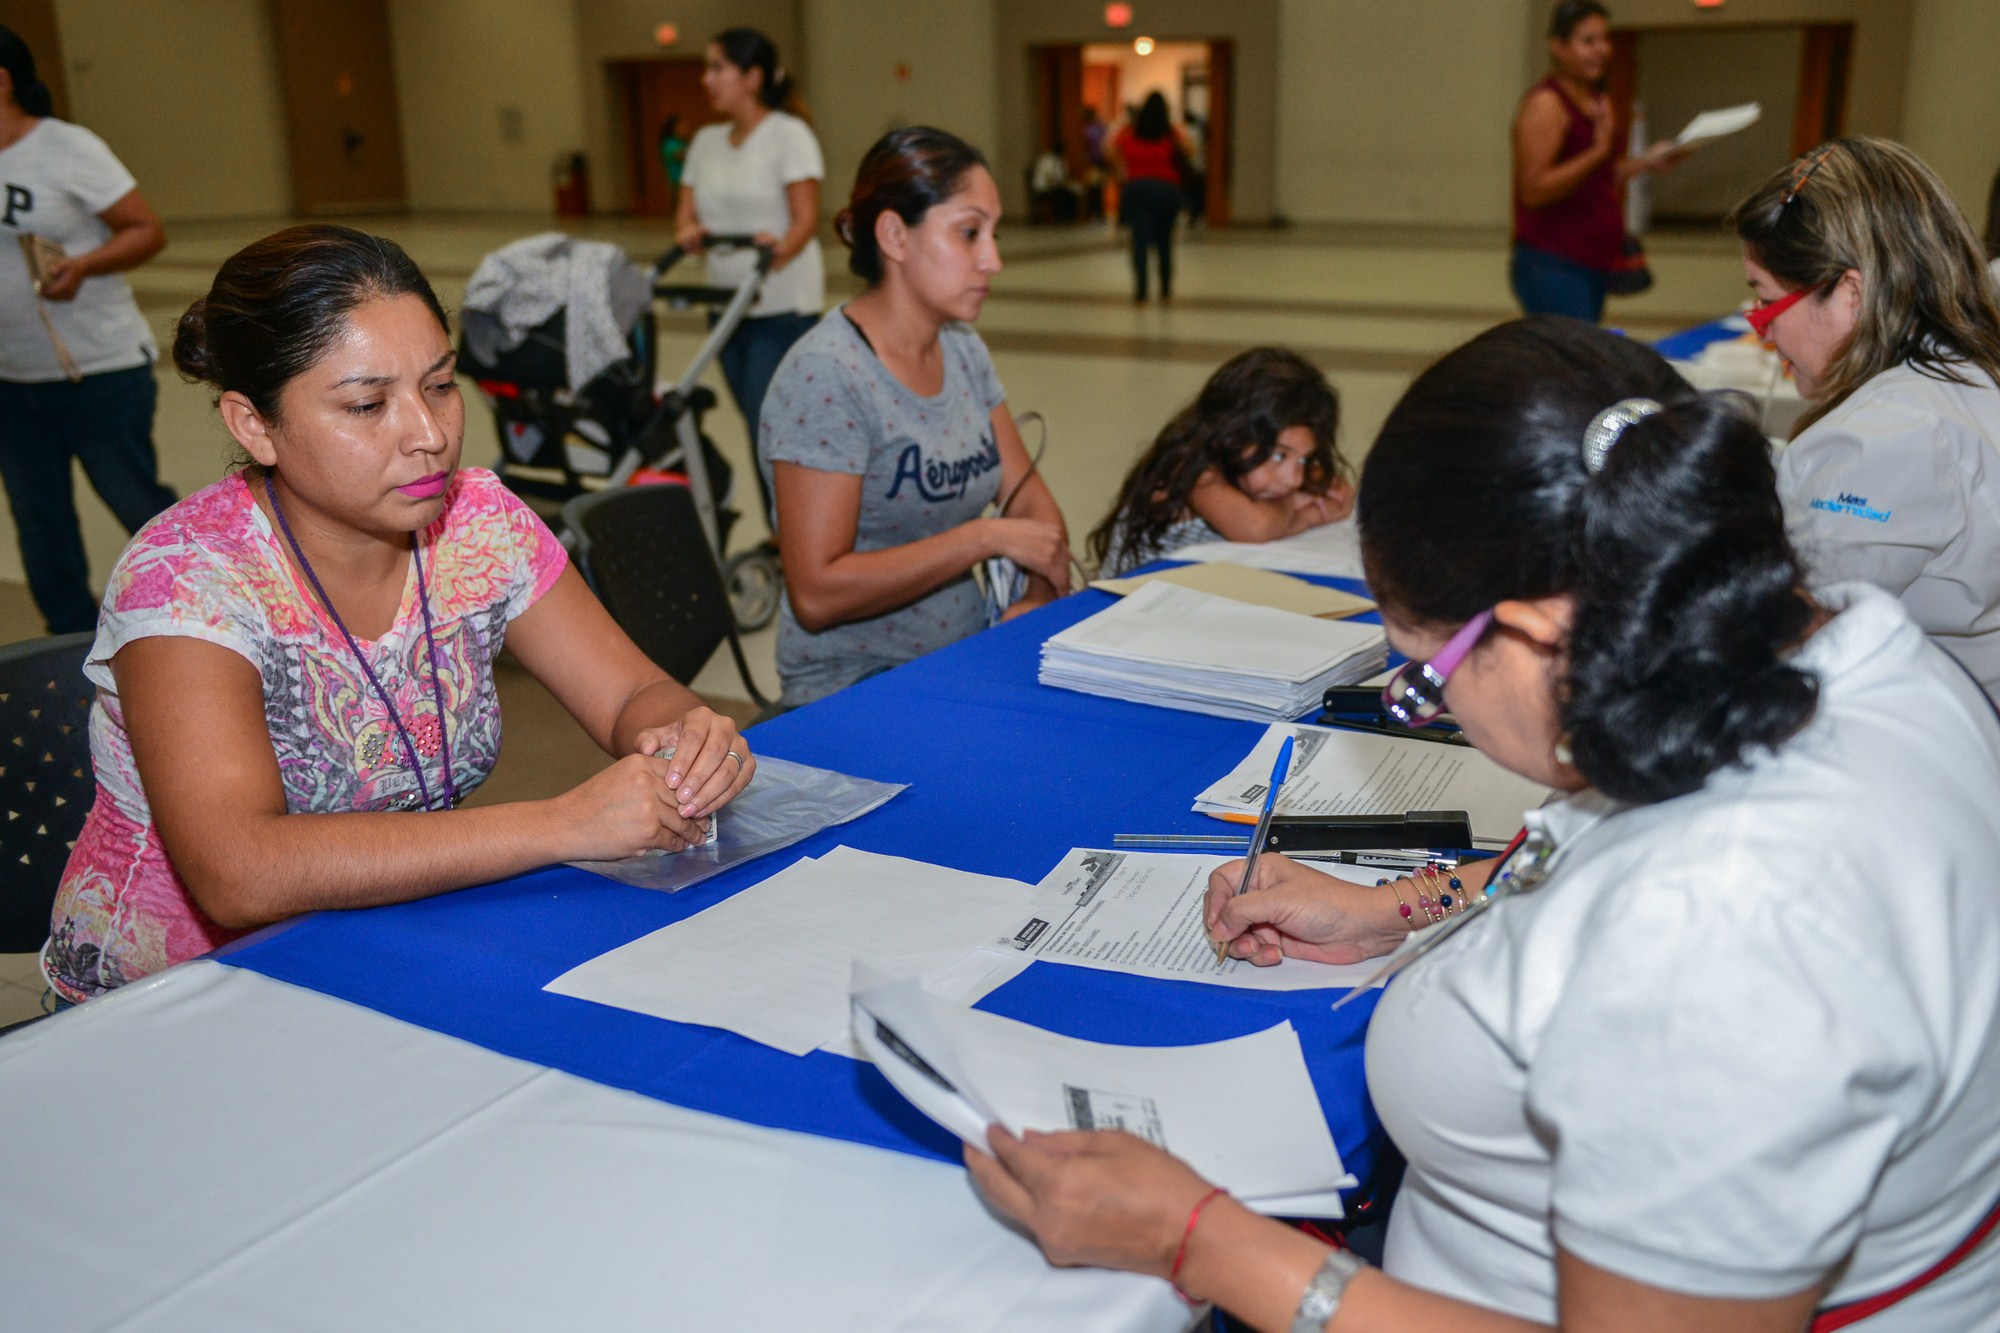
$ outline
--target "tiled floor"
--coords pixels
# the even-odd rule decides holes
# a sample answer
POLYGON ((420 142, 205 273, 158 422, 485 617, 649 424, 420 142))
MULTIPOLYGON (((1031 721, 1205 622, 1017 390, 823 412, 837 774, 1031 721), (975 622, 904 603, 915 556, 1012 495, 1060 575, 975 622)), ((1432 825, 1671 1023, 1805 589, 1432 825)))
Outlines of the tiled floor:
MULTIPOLYGON (((1505 281, 1505 236, 1487 232, 1356 229, 1193 233, 1178 248, 1175 302, 1133 305, 1124 255, 1100 228, 1016 229, 1001 237, 1007 263, 979 324, 1016 411, 1041 411, 1051 428, 1044 469, 1078 546, 1109 504, 1132 457, 1221 360, 1251 344, 1291 344, 1325 368, 1343 396, 1342 448, 1357 460, 1409 378, 1437 355, 1514 312, 1505 281)), ((1733 242, 1716 233, 1656 237, 1648 244, 1658 285, 1645 296, 1614 302, 1606 321, 1646 339, 1711 318, 1735 306, 1744 288, 1733 242)), ((507 739, 499 768, 479 799, 522 799, 559 793, 594 771, 603 759, 535 681, 514 670, 501 677, 507 739)), ((229 254, 281 220, 176 225, 166 254, 133 275, 134 287, 165 348, 175 320, 229 254)), ((481 257, 509 240, 548 228, 547 219, 418 216, 359 220, 405 245, 452 305, 481 257)), ((182 382, 163 370, 156 431, 164 476, 184 494, 214 481, 224 469, 229 445, 203 389, 182 382)), ((0 513, 0 644, 36 635, 42 629, 24 593, 11 522, 0 513)), ((717 373, 709 372, 726 405, 709 418, 709 433, 745 478, 734 550, 760 539, 764 527, 748 490, 746 437, 717 373)), ((122 529, 78 481, 93 569, 107 570, 124 542, 122 529)), ((31 958, 0 956, 0 1025, 40 992, 31 958)), ((581 229, 644 257, 665 246, 661 228, 630 221, 589 223, 581 229)), ((696 680, 696 688, 748 720, 741 686, 725 650, 696 680)), ((699 345, 700 324, 666 316, 660 370, 676 376, 699 345)), ((491 418, 475 399, 470 405, 466 461, 484 464, 498 454, 491 418)), ((753 669, 769 695, 777 693, 773 630, 745 640, 753 669)), ((835 279, 834 300, 853 290, 844 275, 835 279)), ((835 244, 828 267, 842 268, 835 244)))

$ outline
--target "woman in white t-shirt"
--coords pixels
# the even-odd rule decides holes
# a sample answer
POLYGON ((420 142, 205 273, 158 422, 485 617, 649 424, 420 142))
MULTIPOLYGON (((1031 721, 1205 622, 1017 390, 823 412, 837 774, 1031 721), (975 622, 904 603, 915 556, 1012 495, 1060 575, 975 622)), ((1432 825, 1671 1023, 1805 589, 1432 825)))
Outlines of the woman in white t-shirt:
POLYGON ((1921 627, 2000 701, 2000 309, 1978 238, 1939 178, 1906 147, 1884 140, 1854 137, 1825 144, 1773 176, 1733 211, 1747 277, 1759 303, 1747 317, 1789 362, 1809 409, 1778 462, 1778 483, 1790 530, 1817 583, 1862 578, 1896 595, 1921 627))
MULTIPOLYGON (((1259 860, 1250 892, 1237 896, 1238 860, 1211 879, 1207 922, 1233 955, 1269 966, 1287 955, 1350 964, 1409 944, 1413 956, 1381 997, 1367 1034, 1368 1091, 1410 1167, 1391 1212, 1383 1270, 1242 1207, 1160 1149, 1123 1133, 989 1134, 993 1155, 967 1154, 986 1198, 1026 1225, 1056 1262, 1103 1264, 1168 1277, 1262 1330, 1703 1330, 1744 1333, 1835 1327, 1814 1314, 1898 1292, 2000 1217, 2000 906, 1991 868, 2000 861, 2000 724, 1980 692, 1884 592, 1860 582, 1808 592, 1786 535, 1765 440, 1730 399, 1697 395, 1646 347, 1564 318, 1536 317, 1491 330, 1424 372, 1393 411, 1366 463, 1358 500, 1365 564, 1393 646, 1413 659, 1385 693, 1415 723, 1447 706, 1483 753, 1566 794, 1529 817, 1522 850, 1496 881, 1347 883, 1278 856, 1259 860)), ((2000 1244, 1983 1244, 1863 1323, 1870 1333, 2000 1330, 2000 1244)))
POLYGON ((88 630, 96 624, 98 609, 72 492, 71 459, 79 461, 95 490, 128 531, 134 531, 176 499, 158 479, 153 439, 156 343, 121 273, 146 262, 164 246, 163 229, 129 173, 97 135, 51 116, 52 98, 24 41, 0 26, 0 467, 31 592, 52 634, 88 630), (28 246, 41 251, 39 285, 29 269, 28 246))
MULTIPOLYGON (((759 416, 766 391, 785 352, 816 323, 824 304, 825 282, 822 250, 816 237, 824 163, 817 139, 803 120, 783 109, 793 98, 793 83, 779 64, 774 43, 755 28, 732 28, 718 35, 706 50, 703 84, 714 107, 728 122, 699 129, 687 150, 676 217, 677 243, 691 251, 700 251, 708 234, 748 234, 773 248, 772 267, 749 314, 720 353, 720 363, 756 450, 759 416)), ((709 256, 709 278, 715 285, 736 286, 755 269, 755 252, 735 249, 709 256)), ((773 515, 768 489, 763 497, 767 519, 773 515)), ((757 483, 766 487, 760 463, 757 483)))

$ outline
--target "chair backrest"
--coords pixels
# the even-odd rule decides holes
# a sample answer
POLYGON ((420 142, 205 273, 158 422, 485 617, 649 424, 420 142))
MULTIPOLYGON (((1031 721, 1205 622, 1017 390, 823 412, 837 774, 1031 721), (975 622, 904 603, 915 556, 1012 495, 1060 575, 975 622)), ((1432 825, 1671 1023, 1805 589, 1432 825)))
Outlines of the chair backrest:
POLYGON ((94 690, 81 672, 95 633, 85 632, 30 641, 0 648, 0 953, 38 950, 48 935, 52 905, 72 846, 80 833, 95 792, 87 720, 94 690))
POLYGON ((690 493, 683 485, 657 484, 606 490, 571 501, 564 509, 565 523, 579 539, 578 554, 583 571, 612 617, 647 655, 678 682, 689 684, 733 630, 733 611, 713 552, 709 548, 690 493))

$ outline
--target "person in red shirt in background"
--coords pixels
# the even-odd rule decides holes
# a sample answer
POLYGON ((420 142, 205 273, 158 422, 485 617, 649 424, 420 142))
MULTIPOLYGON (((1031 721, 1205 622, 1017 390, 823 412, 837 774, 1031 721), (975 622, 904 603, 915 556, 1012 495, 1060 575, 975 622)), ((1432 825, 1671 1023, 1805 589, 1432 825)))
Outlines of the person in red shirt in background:
POLYGON ((1135 119, 1117 133, 1111 146, 1112 165, 1121 184, 1120 215, 1130 228, 1136 302, 1148 300, 1148 252, 1157 252, 1161 299, 1172 299, 1172 229, 1182 201, 1182 165, 1187 159, 1186 147, 1173 124, 1164 96, 1157 91, 1148 95, 1135 119))

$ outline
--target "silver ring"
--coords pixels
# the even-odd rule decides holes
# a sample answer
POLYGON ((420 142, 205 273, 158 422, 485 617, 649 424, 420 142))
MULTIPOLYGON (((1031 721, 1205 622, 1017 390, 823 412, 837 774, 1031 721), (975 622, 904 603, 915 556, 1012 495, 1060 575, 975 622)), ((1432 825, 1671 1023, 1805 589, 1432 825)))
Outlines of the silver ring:
POLYGON ((738 763, 740 773, 743 766, 743 756, 731 748, 731 750, 726 751, 726 757, 733 759, 738 763))

